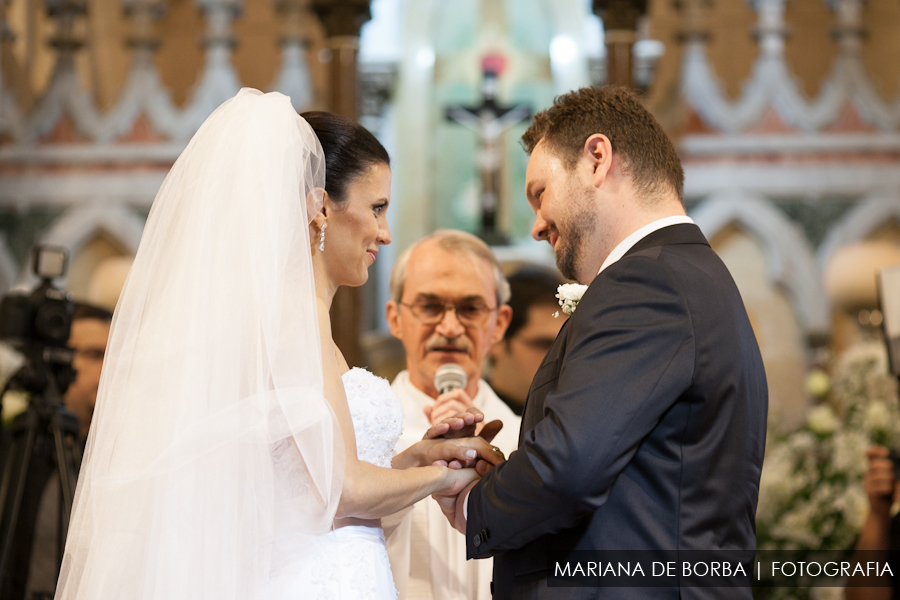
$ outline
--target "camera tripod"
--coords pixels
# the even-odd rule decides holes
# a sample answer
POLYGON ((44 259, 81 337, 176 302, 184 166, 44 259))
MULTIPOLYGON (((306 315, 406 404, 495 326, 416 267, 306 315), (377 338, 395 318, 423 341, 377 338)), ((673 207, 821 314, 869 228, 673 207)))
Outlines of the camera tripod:
POLYGON ((78 442, 79 424, 77 417, 63 406, 62 395, 75 376, 71 364, 71 350, 64 348, 44 348, 42 362, 29 361, 30 365, 39 364, 38 369, 27 365, 14 376, 7 388, 25 390, 33 393, 26 411, 15 418, 7 433, 8 441, 0 486, 0 600, 24 600, 39 509, 45 489, 54 476, 59 480, 59 501, 56 519, 56 577, 61 563, 81 455, 78 442))

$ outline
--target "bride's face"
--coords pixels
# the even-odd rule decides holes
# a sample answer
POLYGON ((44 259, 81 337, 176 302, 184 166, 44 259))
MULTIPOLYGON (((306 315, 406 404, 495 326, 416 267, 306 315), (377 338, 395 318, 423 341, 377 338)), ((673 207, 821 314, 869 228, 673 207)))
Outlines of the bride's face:
MULTIPOLYGON (((391 238, 386 215, 390 197, 391 173, 387 164, 379 163, 372 166, 353 180, 347 188, 346 197, 341 204, 336 205, 326 196, 325 202, 327 218, 324 258, 329 277, 338 285, 359 286, 367 281, 369 267, 375 262, 380 246, 390 244, 391 238)), ((312 240, 317 245, 317 237, 312 240)))

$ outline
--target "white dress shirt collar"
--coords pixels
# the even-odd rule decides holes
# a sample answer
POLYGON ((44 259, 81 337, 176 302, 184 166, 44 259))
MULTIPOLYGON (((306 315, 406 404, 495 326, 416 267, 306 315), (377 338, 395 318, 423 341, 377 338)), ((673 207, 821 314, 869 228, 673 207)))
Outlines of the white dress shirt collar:
POLYGON ((678 224, 694 224, 693 220, 689 217, 684 215, 679 215, 662 218, 644 226, 627 237, 620 243, 616 246, 603 263, 598 274, 619 260, 636 244, 645 237, 654 232, 665 227, 678 224))

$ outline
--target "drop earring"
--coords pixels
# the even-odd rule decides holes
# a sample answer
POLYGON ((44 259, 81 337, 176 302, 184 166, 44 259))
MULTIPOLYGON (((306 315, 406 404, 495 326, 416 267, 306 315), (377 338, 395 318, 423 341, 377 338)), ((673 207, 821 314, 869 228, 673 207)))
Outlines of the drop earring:
POLYGON ((317 248, 319 252, 324 252, 325 248, 324 246, 325 242, 325 233, 326 225, 324 222, 320 228, 320 231, 318 237, 318 244, 317 248))

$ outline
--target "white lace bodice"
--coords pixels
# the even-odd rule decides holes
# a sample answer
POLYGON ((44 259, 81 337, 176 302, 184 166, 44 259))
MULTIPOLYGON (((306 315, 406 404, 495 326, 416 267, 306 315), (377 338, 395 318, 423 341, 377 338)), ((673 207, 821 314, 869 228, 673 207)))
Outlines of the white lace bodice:
MULTIPOLYGON (((359 459, 381 467, 390 468, 394 449, 401 433, 403 418, 402 403, 385 379, 379 377, 364 369, 354 368, 341 376, 352 418, 357 445, 357 455, 359 459)), ((276 501, 280 502, 309 493, 310 485, 306 469, 291 437, 275 443, 271 449, 276 501)))
POLYGON ((357 446, 357 455, 359 459, 381 467, 390 468, 395 446, 401 434, 403 415, 402 403, 390 386, 388 381, 364 369, 353 368, 342 376, 345 391, 353 422, 357 446))

